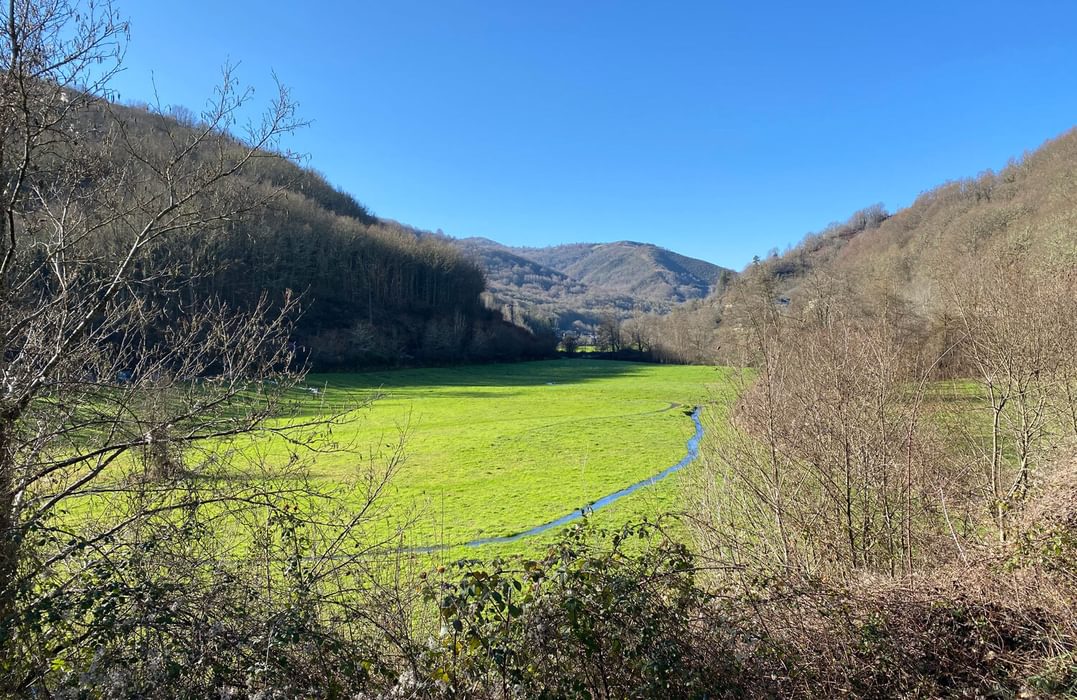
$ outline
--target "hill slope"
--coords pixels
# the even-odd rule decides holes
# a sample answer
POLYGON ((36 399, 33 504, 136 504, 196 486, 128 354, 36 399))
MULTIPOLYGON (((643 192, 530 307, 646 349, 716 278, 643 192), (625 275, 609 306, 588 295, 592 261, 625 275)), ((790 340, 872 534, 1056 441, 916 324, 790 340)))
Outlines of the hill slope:
POLYGON ((1010 266, 1010 278, 1026 277, 1051 262, 1058 267, 1077 263, 1077 129, 1073 129, 1014 160, 998 172, 987 170, 974 177, 944 183, 922 193, 911 205, 892 214, 877 204, 856 212, 846 220, 804 237, 801 243, 783 254, 767 257, 736 276, 701 308, 674 312, 669 318, 653 323, 645 341, 661 355, 674 359, 739 361, 742 291, 763 280, 774 304, 789 318, 801 318, 814 309, 822 291, 839 289, 846 302, 855 299, 866 315, 885 309, 901 314, 905 330, 948 348, 953 339, 954 296, 978 274, 1000 275, 1000 270, 980 270, 984 265, 1010 266), (695 350, 686 353, 675 340, 676 330, 694 326, 703 329, 695 350))
POLYGON ((681 255, 654 245, 627 241, 598 244, 581 243, 539 248, 511 247, 483 238, 466 238, 453 241, 458 247, 480 263, 486 272, 489 290, 497 304, 517 305, 555 318, 558 326, 566 328, 575 320, 591 323, 608 310, 618 310, 622 315, 637 309, 652 312, 667 312, 680 303, 706 297, 723 289, 733 277, 732 271, 704 261, 681 255))
POLYGON ((1058 256, 1072 254, 1077 246, 1077 128, 1014 160, 999 172, 988 170, 974 177, 945 183, 922 193, 911 205, 889 216, 877 206, 855 214, 846 222, 811 235, 786 254, 764 261, 764 266, 774 276, 781 291, 795 297, 801 283, 815 272, 846 278, 855 286, 883 283, 921 314, 938 313, 946 305, 941 291, 956 274, 990 253, 999 253, 1008 247, 1033 250, 1042 254, 1058 256))
POLYGON ((539 249, 522 249, 521 252, 544 264, 559 270, 589 286, 656 302, 682 302, 707 296, 728 279, 730 271, 707 262, 678 254, 651 244, 624 241, 604 244, 581 244, 539 249))
MULTIPOLYGON (((195 232, 191 237, 162 245, 161 258, 186 261, 185 299, 173 303, 189 305, 216 298, 237 309, 253 308, 263 297, 273 304, 292 292, 300 297, 303 312, 293 321, 292 340, 318 369, 473 360, 511 360, 542 355, 553 349, 552 336, 541 340, 527 329, 507 322, 483 304, 484 276, 481 268, 442 238, 379 219, 349 195, 334 188, 318 173, 266 152, 229 178, 229 198, 268 203, 249 206, 243 214, 195 232)), ((141 175, 157 160, 167 163, 177 150, 196 147, 196 162, 209 147, 196 140, 200 126, 193 121, 181 121, 143 106, 121 106, 101 102, 78 112, 73 117, 80 131, 93 136, 81 146, 108 169, 141 175), (145 162, 124 156, 124 151, 110 146, 118 131, 141 148, 145 162)), ((226 134, 217 134, 211 145, 226 159, 241 145, 226 134)), ((157 186, 149 176, 146 187, 157 186)))

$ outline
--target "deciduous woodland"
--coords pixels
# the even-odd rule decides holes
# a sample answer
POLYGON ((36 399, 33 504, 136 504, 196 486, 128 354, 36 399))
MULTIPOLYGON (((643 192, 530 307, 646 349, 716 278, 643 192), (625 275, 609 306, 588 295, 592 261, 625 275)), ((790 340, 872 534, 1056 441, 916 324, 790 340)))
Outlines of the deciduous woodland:
MULTIPOLYGON (((252 96, 227 70, 201 115, 109 102, 109 86, 127 42, 127 24, 109 3, 13 0, 0 9, 0 571, 0 695, 32 698, 247 697, 1028 697, 1077 696, 1077 133, 1069 132, 997 172, 939 186, 893 214, 876 205, 736 274, 673 260, 715 288, 667 314, 599 312, 593 319, 599 345, 668 362, 732 366, 669 368, 573 359, 427 374, 307 376, 307 370, 531 359, 552 355, 556 338, 545 324, 484 304, 484 271, 446 238, 385 221, 293 160, 282 140, 304 123, 285 87, 251 121, 252 96), (674 453, 683 446, 693 404, 700 404, 707 427, 698 461, 647 491, 662 508, 644 515, 637 499, 511 549, 458 547, 456 541, 415 541, 420 479, 478 493, 484 481, 547 469, 565 489, 520 509, 545 522, 590 505, 622 470, 632 484, 650 473, 641 466, 587 473, 590 445, 648 440, 632 460, 671 455, 648 416, 674 427, 674 453), (535 443, 498 462, 506 425, 535 443), (475 444, 433 442, 465 421, 475 444), (378 405, 405 395, 412 413, 376 414, 378 405), (409 440, 424 447, 418 466, 408 462, 409 440), (594 490, 578 503, 572 482, 594 490)), ((507 509, 528 485, 509 481, 483 507, 507 509)), ((434 512, 476 516, 476 507, 447 504, 444 491, 428 497, 434 512)))

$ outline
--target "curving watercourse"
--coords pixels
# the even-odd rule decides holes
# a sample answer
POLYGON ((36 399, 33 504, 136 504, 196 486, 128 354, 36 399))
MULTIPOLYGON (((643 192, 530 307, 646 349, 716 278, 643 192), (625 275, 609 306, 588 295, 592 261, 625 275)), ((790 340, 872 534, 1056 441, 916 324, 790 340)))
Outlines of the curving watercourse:
MULTIPOLYGON (((461 546, 474 547, 511 543, 541 534, 550 530, 567 524, 608 506, 642 488, 656 483, 687 466, 697 458, 703 433, 703 428, 700 417, 701 408, 696 406, 690 415, 696 427, 694 435, 689 438, 686 444, 686 454, 679 462, 648 478, 598 499, 559 518, 515 534, 477 539, 466 542, 461 546)), ((454 545, 434 545, 435 546, 408 548, 408 552, 427 553, 449 549, 454 545)))

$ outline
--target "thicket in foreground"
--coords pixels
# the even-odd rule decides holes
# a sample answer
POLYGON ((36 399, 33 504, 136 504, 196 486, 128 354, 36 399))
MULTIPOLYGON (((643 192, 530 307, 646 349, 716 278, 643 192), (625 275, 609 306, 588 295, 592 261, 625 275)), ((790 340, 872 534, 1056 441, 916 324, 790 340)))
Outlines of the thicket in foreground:
POLYGON ((797 569, 765 571, 751 564, 693 554, 654 525, 631 526, 610 533, 577 525, 542 559, 459 563, 427 585, 427 598, 439 607, 443 626, 422 657, 423 676, 408 676, 392 691, 402 695, 450 697, 759 697, 829 697, 1052 696, 1077 694, 1077 484, 1072 468, 1037 499, 1038 517, 1019 536, 1021 544, 993 545, 934 571, 907 577, 881 579, 860 572, 843 578, 813 576, 797 569))
MULTIPOLYGON (((365 564, 344 568, 384 542, 373 505, 397 460, 357 469, 355 483, 332 491, 307 479, 306 467, 318 452, 341 449, 328 435, 335 416, 293 421, 286 435, 289 451, 266 453, 266 440, 283 432, 265 420, 289 414, 288 391, 298 384, 290 339, 293 297, 260 298, 238 310, 215 298, 189 295, 196 278, 191 268, 234 221, 266 207, 279 193, 241 175, 260 162, 282 160, 278 139, 299 124, 284 89, 239 139, 228 134, 249 99, 229 72, 195 128, 162 121, 164 134, 150 149, 103 98, 128 29, 108 4, 17 0, 0 12, 0 337, 0 695, 140 697, 174 687, 177 696, 243 682, 283 688, 295 686, 344 634, 318 601, 353 601, 363 600, 365 564), (88 117, 106 114, 101 134, 84 132, 88 117), (353 513, 329 507, 341 495, 358 507, 353 513)), ((343 667, 365 647, 353 636, 347 658, 336 657, 343 667)))
POLYGON ((891 286, 819 273, 803 281, 793 302, 781 295, 766 266, 758 265, 740 279, 726 318, 752 370, 730 415, 714 426, 690 513, 702 558, 741 567, 743 591, 759 591, 758 612, 770 629, 783 629, 799 658, 823 665, 816 680, 793 682, 805 694, 844 692, 873 695, 1000 694, 1077 691, 1074 555, 1077 495, 1073 481, 1072 388, 1077 377, 1072 364, 1074 258, 1016 240, 987 252, 952 276, 946 289, 956 323, 928 323, 891 286))

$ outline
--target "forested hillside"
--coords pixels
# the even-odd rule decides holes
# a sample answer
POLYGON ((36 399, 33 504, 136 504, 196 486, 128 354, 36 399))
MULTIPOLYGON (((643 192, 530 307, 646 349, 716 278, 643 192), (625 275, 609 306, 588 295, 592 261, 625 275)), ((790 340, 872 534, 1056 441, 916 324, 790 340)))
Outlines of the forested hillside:
POLYGON ((724 287, 732 271, 701 260, 690 258, 651 244, 622 241, 608 244, 574 244, 542 248, 521 248, 521 253, 549 266, 557 268, 589 285, 659 303, 676 303, 704 297, 724 287))
POLYGON ((560 329, 571 329, 576 324, 596 328, 609 313, 623 319, 642 313, 666 313, 684 302, 704 298, 725 288, 734 273, 730 270, 649 244, 624 241, 604 244, 570 244, 541 248, 511 247, 483 238, 465 238, 453 242, 481 264, 486 272, 489 290, 494 304, 511 310, 517 309, 547 318, 560 329))
POLYGON ((811 682, 807 696, 831 695, 838 685, 861 696, 998 695, 1071 698, 1077 689, 1074 547, 1074 471, 1077 437, 1077 132, 1071 131, 1003 168, 925 191, 911 206, 891 214, 875 205, 806 239, 796 248, 751 264, 724 295, 713 300, 715 357, 754 368, 752 377, 714 442, 696 508, 699 544, 757 572, 751 580, 800 578, 802 592, 786 599, 784 584, 770 583, 763 608, 805 654, 832 668, 833 680, 811 682), (817 608, 811 601, 815 585, 830 592, 817 608), (1007 630, 987 642, 973 629, 1007 630), (986 655, 968 651, 998 642, 1002 645, 986 655), (873 612, 844 616, 867 602, 873 612), (923 611, 908 618, 896 612, 916 607, 923 611), (775 600, 800 598, 790 609, 775 600))
POLYGON ((922 193, 912 205, 889 216, 879 205, 854 214, 850 220, 806 237, 799 245, 783 255, 761 261, 778 281, 779 292, 796 294, 800 284, 814 272, 846 276, 856 284, 884 283, 917 313, 927 315, 944 313, 949 305, 944 290, 956 272, 975 264, 989 254, 1005 254, 1007 249, 1051 254, 1071 254, 1075 246, 1074 223, 1077 218, 1077 130, 1072 130, 1015 159, 999 172, 987 170, 976 176, 940 185, 922 193))
MULTIPOLYGON (((187 259, 192 275, 184 286, 183 302, 189 306, 214 297, 240 309, 252 308, 264 296, 272 304, 279 304, 289 290, 300 302, 292 330, 298 357, 322 369, 471 360, 508 360, 540 356, 553 350, 552 336, 538 337, 522 318, 515 324, 506 322, 498 312, 485 308, 480 297, 485 285, 483 271, 444 240, 394 223, 381 221, 351 196, 332 187, 320 174, 280 158, 255 158, 233 187, 256 193, 241 215, 224 222, 211 222, 206 233, 184 243, 185 250, 161 250, 159 254, 171 259, 187 259)), ((101 161, 119 169, 116 124, 123 123, 123 139, 162 153, 201 129, 196 118, 182 114, 158 115, 145 106, 109 106, 80 114, 86 133, 101 145, 101 161)))
POLYGON ((901 316, 905 329, 947 356, 939 363, 939 371, 959 372, 961 305, 967 303, 973 279, 1009 294, 1027 296, 1030 288, 1048 287, 1060 278, 1056 268, 1072 261, 1077 245, 1073 232, 1077 211, 1077 133, 1075 129, 1012 161, 999 172, 988 170, 974 177, 943 184, 923 192, 912 205, 891 214, 880 203, 853 213, 848 219, 811 234, 787 251, 760 258, 702 303, 676 310, 669 318, 654 317, 639 319, 644 331, 640 343, 659 356, 674 360, 744 362, 742 336, 745 289, 765 282, 769 299, 788 317, 800 317, 818 308, 822 298, 840 288, 847 299, 858 297, 864 314, 884 307, 901 316), (699 328, 698 341, 686 346, 670 339, 685 328, 699 328))

